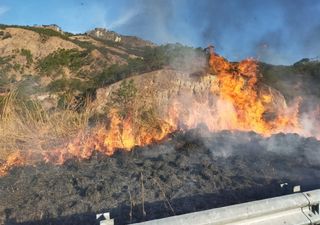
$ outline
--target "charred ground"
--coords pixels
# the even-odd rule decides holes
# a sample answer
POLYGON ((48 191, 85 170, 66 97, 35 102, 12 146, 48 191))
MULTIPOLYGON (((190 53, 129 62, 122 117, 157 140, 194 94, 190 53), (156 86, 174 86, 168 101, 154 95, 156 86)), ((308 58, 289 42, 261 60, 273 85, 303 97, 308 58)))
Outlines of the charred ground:
POLYGON ((34 166, 13 169, 7 176, 0 178, 0 210, 1 220, 6 224, 83 224, 94 223, 94 213, 110 211, 117 224, 122 224, 158 218, 253 200, 276 196, 289 193, 292 186, 300 184, 304 190, 320 187, 319 179, 320 161, 318 154, 320 142, 313 138, 303 138, 293 134, 282 134, 274 135, 269 138, 264 138, 254 133, 232 132, 209 133, 203 129, 198 129, 183 133, 176 133, 167 141, 141 148, 137 148, 131 152, 118 151, 114 156, 108 157, 98 154, 94 155, 90 160, 80 161, 73 158, 61 166, 46 164, 38 164, 34 166), (288 183, 288 187, 280 188, 280 183, 288 183))

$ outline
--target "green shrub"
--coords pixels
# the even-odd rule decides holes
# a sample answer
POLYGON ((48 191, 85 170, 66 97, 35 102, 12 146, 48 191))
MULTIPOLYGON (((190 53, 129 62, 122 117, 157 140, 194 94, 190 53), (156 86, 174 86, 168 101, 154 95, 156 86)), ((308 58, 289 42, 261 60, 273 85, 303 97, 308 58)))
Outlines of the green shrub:
POLYGON ((81 47, 87 50, 87 51, 91 51, 97 48, 96 47, 96 46, 91 43, 86 41, 72 40, 71 40, 72 42, 81 47))
POLYGON ((124 67, 116 64, 114 64, 106 69, 100 74, 94 77, 94 83, 96 87, 100 87, 114 83, 120 80, 122 75, 124 72, 124 67))
POLYGON ((143 57, 145 65, 148 69, 149 70, 156 70, 161 69, 164 65, 168 64, 168 57, 166 53, 166 48, 162 46, 154 48, 146 48, 143 57))
POLYGON ((26 57, 27 63, 27 65, 31 65, 33 61, 33 57, 31 51, 27 49, 21 49, 20 54, 25 57, 26 57))
POLYGON ((12 57, 11 56, 7 56, 5 57, 0 57, 0 74, 7 74, 12 68, 13 70, 13 65, 10 63, 12 59, 12 57))
POLYGON ((62 78, 64 79, 58 79, 51 82, 47 87, 47 91, 52 92, 68 92, 72 93, 76 91, 83 92, 84 92, 92 86, 90 81, 82 81, 78 79, 66 79, 62 78))
POLYGON ((311 61, 308 59, 303 59, 291 66, 280 66, 269 65, 264 63, 260 63, 259 68, 263 76, 262 79, 263 82, 280 91, 284 95, 287 100, 291 100, 295 99, 299 95, 305 95, 320 96, 319 81, 320 83, 320 63, 316 61, 311 61), (295 89, 294 86, 299 86, 302 88, 295 89))
POLYGON ((3 73, 0 73, 0 88, 5 86, 9 84, 10 82, 10 81, 7 75, 3 73))
POLYGON ((8 64, 11 60, 12 58, 8 56, 4 57, 0 57, 0 66, 3 65, 8 64))
POLYGON ((60 92, 66 90, 66 89, 68 86, 68 81, 65 79, 58 79, 53 81, 47 86, 47 90, 51 92, 60 92))
POLYGON ((62 93, 64 94, 60 95, 57 105, 58 108, 61 109, 65 110, 68 109, 69 105, 70 107, 70 103, 72 100, 72 95, 69 93, 62 93))
POLYGON ((137 92, 137 89, 134 84, 133 80, 130 80, 128 83, 125 79, 120 85, 118 89, 111 93, 111 101, 112 107, 116 107, 119 115, 122 119, 124 119, 128 117, 130 113, 132 113, 133 108, 134 104, 134 100, 137 92))
POLYGON ((62 67, 67 67, 73 71, 74 73, 78 70, 84 65, 88 64, 87 57, 89 52, 85 51, 79 51, 75 49, 70 49, 68 50, 64 49, 60 49, 50 54, 45 58, 39 61, 38 64, 38 69, 39 67, 41 73, 44 74, 44 73, 49 74, 60 72, 61 72, 62 67))
POLYGON ((313 79, 320 81, 320 62, 318 61, 312 61, 309 59, 303 59, 293 65, 294 69, 295 69, 299 72, 303 74, 306 74, 312 76, 313 79))
POLYGON ((22 66, 20 64, 16 63, 13 65, 13 69, 17 72, 18 70, 19 72, 22 66))
POLYGON ((192 64, 197 57, 205 57, 204 51, 200 48, 195 49, 191 47, 180 45, 182 44, 170 44, 159 46, 154 48, 148 47, 145 48, 143 56, 145 68, 145 70, 150 71, 161 69, 165 66, 170 66, 176 69, 187 68, 192 64))

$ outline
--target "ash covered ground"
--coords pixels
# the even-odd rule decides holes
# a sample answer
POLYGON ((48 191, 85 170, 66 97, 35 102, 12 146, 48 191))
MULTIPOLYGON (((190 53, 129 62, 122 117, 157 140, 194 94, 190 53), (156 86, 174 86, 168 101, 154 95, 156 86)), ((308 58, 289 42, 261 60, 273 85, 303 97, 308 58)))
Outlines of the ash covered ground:
POLYGON ((229 132, 209 133, 202 129, 196 129, 184 133, 180 132, 173 134, 167 141, 141 148, 136 148, 131 152, 118 151, 114 156, 108 157, 97 154, 89 160, 80 161, 76 159, 72 159, 60 166, 45 163, 19 168, 14 168, 7 176, 0 178, 0 222, 6 224, 96 224, 95 213, 111 211, 111 216, 115 219, 115 224, 124 224, 154 219, 238 203, 282 195, 290 192, 291 186, 300 184, 303 190, 308 190, 320 187, 320 142, 313 138, 304 138, 294 134, 279 134, 264 138, 254 133, 238 132, 229 132), (288 183, 287 188, 280 188, 280 183, 288 183))

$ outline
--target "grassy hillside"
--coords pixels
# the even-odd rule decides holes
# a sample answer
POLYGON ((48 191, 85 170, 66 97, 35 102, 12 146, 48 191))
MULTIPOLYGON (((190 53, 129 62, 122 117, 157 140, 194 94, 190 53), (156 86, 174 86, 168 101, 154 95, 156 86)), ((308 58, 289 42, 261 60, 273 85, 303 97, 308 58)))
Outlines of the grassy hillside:
POLYGON ((100 39, 91 33, 85 34, 75 35, 58 31, 48 28, 21 26, 13 26, 1 25, 0 30, 8 42, 4 47, 10 50, 7 55, 0 56, 0 92, 2 89, 3 94, 9 90, 13 90, 18 86, 29 85, 32 78, 33 97, 46 94, 56 95, 57 99, 65 98, 65 94, 72 95, 82 95, 89 91, 91 93, 96 89, 105 86, 134 75, 160 69, 167 66, 186 68, 191 66, 186 57, 192 55, 204 56, 203 52, 199 49, 195 49, 177 44, 173 45, 157 46, 152 45, 148 42, 143 46, 143 40, 126 36, 125 43, 117 42, 103 38, 100 39), (19 39, 18 35, 24 30, 32 31, 39 36, 32 36, 30 41, 35 45, 41 45, 45 43, 52 42, 53 38, 59 38, 52 43, 62 42, 59 44, 69 48, 51 47, 51 53, 44 55, 38 52, 43 49, 29 49, 27 44, 22 48, 15 49, 14 42, 23 42, 23 38, 19 39), (135 44, 130 45, 131 38, 134 41, 138 40, 139 45, 135 44), (10 43, 10 39, 16 39, 10 43), (29 80, 27 85, 25 80, 29 80))

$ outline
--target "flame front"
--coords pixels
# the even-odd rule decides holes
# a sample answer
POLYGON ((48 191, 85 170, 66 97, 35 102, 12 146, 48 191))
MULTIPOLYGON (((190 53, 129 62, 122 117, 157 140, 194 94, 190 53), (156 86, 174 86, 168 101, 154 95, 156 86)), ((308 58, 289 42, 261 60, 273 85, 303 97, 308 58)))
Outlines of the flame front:
POLYGON ((219 82, 219 101, 227 102, 229 105, 221 116, 222 120, 227 120, 229 122, 227 127, 217 127, 213 130, 218 130, 225 129, 232 130, 253 131, 265 136, 275 133, 282 132, 299 132, 298 111, 298 104, 296 104, 292 107, 287 107, 284 100, 280 110, 274 112, 270 112, 268 106, 276 101, 270 92, 261 93, 261 87, 259 87, 258 78, 259 73, 256 61, 252 59, 248 59, 236 64, 229 63, 223 58, 211 51, 209 63, 211 68, 217 75, 219 82), (272 113, 274 114, 272 119, 267 118, 267 113, 272 113))
MULTIPOLYGON (((72 157, 87 159, 91 157, 94 151, 98 151, 110 156, 118 149, 130 151, 133 147, 146 145, 163 140, 171 133, 180 130, 186 130, 195 128, 200 124, 205 124, 208 129, 214 132, 224 130, 254 131, 265 137, 278 132, 290 133, 297 133, 304 136, 316 135, 303 129, 299 117, 299 101, 289 107, 280 93, 259 82, 259 74, 257 62, 253 59, 249 59, 236 63, 231 63, 214 52, 211 48, 208 62, 210 74, 216 76, 218 83, 218 87, 213 83, 209 91, 210 95, 207 99, 196 100, 190 97, 187 104, 179 98, 172 98, 164 114, 154 116, 146 122, 142 122, 137 119, 137 112, 132 109, 125 117, 121 116, 116 108, 111 108, 108 115, 109 125, 102 124, 90 129, 88 133, 82 132, 73 140, 64 146, 41 153, 43 161, 60 164, 72 157)), ((12 166, 31 164, 24 156, 15 151, 0 168, 0 175, 4 175, 12 166)), ((143 120, 149 117, 142 115, 143 120)))

